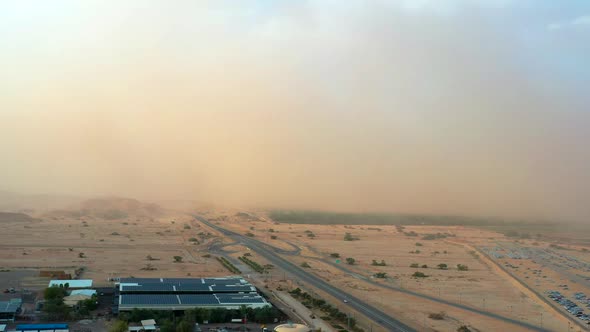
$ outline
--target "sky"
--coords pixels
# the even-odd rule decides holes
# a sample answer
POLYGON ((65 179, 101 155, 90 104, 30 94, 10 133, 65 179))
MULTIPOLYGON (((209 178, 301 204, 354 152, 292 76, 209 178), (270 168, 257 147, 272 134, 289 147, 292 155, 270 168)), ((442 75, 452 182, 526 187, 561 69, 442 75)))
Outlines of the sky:
POLYGON ((451 0, 163 1, 7 1, 0 2, 0 189, 28 193, 128 196, 149 199, 191 199, 228 205, 353 211, 475 215, 588 222, 590 215, 590 148, 590 1, 583 0, 451 0))

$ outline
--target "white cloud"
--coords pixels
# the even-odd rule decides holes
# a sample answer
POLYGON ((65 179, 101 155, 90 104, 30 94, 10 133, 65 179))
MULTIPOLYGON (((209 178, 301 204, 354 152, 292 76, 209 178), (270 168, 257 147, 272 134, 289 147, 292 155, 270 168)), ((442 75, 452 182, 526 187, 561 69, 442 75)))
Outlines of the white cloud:
POLYGON ((581 16, 575 19, 570 23, 573 25, 590 25, 590 15, 584 15, 586 16, 581 16))
POLYGON ((444 15, 448 15, 456 13, 459 10, 466 7, 501 8, 516 2, 513 0, 382 0, 381 3, 397 7, 408 13, 423 13, 444 15))
POLYGON ((551 31, 553 31, 567 28, 572 26, 585 25, 590 25, 590 15, 583 15, 585 16, 580 16, 571 20, 563 22, 556 22, 549 24, 548 23, 547 29, 551 31))

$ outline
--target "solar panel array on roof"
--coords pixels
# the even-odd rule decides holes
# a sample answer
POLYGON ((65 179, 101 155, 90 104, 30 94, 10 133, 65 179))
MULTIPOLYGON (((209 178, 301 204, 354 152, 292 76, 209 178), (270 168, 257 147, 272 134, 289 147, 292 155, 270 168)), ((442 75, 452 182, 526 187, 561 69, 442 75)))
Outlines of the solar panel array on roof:
POLYGON ((238 303, 264 303, 266 302, 262 297, 258 295, 254 296, 244 296, 241 294, 216 294, 217 297, 220 303, 229 303, 233 304, 238 303))
POLYGON ((120 296, 120 309, 141 308, 162 308, 162 309, 174 307, 174 308, 195 307, 201 306, 206 307, 221 307, 247 305, 253 305, 258 306, 267 304, 266 300, 257 294, 246 295, 240 294, 229 295, 209 294, 179 294, 181 295, 167 294, 156 295, 148 294, 124 294, 120 296))
POLYGON ((140 284, 147 283, 174 283, 178 284, 185 283, 191 284, 195 283, 208 284, 250 284, 241 277, 224 277, 222 278, 121 278, 119 283, 136 283, 140 284))
POLYGON ((146 283, 135 286, 129 285, 121 285, 120 291, 124 292, 174 292, 174 285, 170 284, 158 283, 146 283))
POLYGON ((0 302, 0 313, 16 313, 19 309, 21 307, 22 301, 21 299, 13 299, 9 301, 4 301, 0 302))
POLYGON ((165 279, 155 278, 125 278, 121 279, 120 288, 121 293, 213 293, 219 293, 228 292, 232 293, 245 292, 256 292, 256 289, 242 278, 202 278, 198 279, 178 278, 169 278, 165 279))
POLYGON ((219 304, 219 302, 215 296, 216 295, 210 294, 196 295, 190 294, 192 295, 179 295, 182 304, 200 305, 215 304, 219 304))

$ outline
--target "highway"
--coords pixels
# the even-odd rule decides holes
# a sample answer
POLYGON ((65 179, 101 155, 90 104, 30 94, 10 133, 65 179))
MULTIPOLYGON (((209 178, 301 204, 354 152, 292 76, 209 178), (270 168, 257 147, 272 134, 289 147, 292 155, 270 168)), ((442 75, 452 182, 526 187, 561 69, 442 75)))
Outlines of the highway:
POLYGON ((258 241, 251 238, 228 230, 211 223, 204 218, 194 215, 195 218, 204 224, 220 232, 224 235, 241 242, 252 250, 263 256, 278 267, 302 281, 312 285, 317 288, 338 299, 347 299, 349 307, 364 315, 375 323, 391 331, 409 332, 416 330, 376 308, 334 286, 331 285, 322 279, 301 269, 301 268, 276 254, 270 247, 258 241))

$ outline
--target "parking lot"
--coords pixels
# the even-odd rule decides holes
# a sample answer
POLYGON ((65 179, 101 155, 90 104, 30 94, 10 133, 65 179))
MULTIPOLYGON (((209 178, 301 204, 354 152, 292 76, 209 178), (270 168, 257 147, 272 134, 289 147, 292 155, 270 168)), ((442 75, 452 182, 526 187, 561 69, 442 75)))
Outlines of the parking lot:
MULTIPOLYGON (((574 294, 573 300, 569 299, 558 291, 552 290, 547 292, 549 298, 558 303, 568 312, 573 316, 580 320, 585 322, 586 324, 590 324, 590 314, 584 313, 584 309, 590 309, 590 299, 588 299, 584 293, 579 292, 574 294)), ((559 285, 565 288, 568 286, 566 285, 559 285)))

